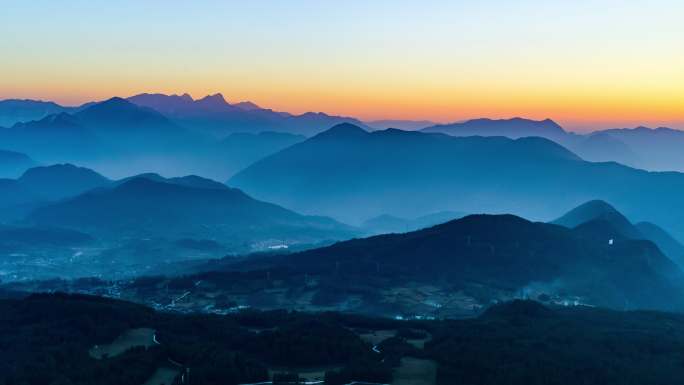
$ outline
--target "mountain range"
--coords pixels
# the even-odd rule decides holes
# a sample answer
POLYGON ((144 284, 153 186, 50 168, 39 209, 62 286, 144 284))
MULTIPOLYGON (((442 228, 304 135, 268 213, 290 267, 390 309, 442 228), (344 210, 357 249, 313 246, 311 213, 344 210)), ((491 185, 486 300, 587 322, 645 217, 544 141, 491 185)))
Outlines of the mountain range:
MULTIPOLYGON (((264 131, 279 132, 294 135, 312 136, 340 123, 350 123, 366 129, 383 130, 389 128, 445 133, 454 136, 502 136, 514 139, 531 136, 546 138, 561 144, 586 160, 598 162, 614 161, 628 166, 654 171, 684 171, 684 156, 680 150, 684 142, 684 133, 679 130, 664 128, 605 129, 587 133, 568 132, 551 119, 537 121, 523 118, 501 119, 477 119, 447 124, 435 124, 429 121, 387 120, 363 122, 354 118, 308 112, 299 115, 263 108, 251 102, 228 103, 220 93, 194 100, 189 94, 175 95, 144 93, 123 99, 114 98, 101 102, 89 102, 77 107, 64 107, 51 102, 11 99, 0 101, 0 126, 10 127, 0 130, 0 148, 27 153, 42 163, 71 162, 95 168, 114 178, 149 171, 161 171, 178 175, 197 174, 216 179, 227 178, 255 160, 250 156, 238 159, 217 142, 234 133, 257 134, 264 131), (128 159, 126 169, 116 168, 122 151, 128 159), (143 109, 136 110, 122 104, 124 100, 143 109), (44 143, 55 143, 51 148, 44 143)), ((272 138, 258 136, 267 143, 257 148, 268 148, 272 138)), ((261 155, 261 151, 247 149, 243 154, 253 153, 261 155)))
POLYGON ((117 97, 98 103, 88 103, 78 108, 68 109, 31 121, 17 123, 7 128, 0 128, 0 148, 32 154, 38 162, 46 164, 59 163, 77 163, 95 169, 113 178, 154 171, 172 175, 198 174, 219 179, 225 179, 261 157, 303 140, 303 136, 282 132, 269 132, 239 121, 229 122, 236 114, 251 122, 251 115, 267 114, 278 121, 272 124, 259 126, 264 129, 270 127, 288 131, 277 122, 294 121, 286 124, 293 126, 320 125, 321 129, 341 119, 314 114, 307 114, 296 117, 286 114, 268 112, 246 103, 236 106, 228 104, 218 95, 194 101, 188 96, 139 95, 130 99, 141 105, 117 97), (223 126, 235 123, 245 132, 235 133, 223 126), (153 106, 168 113, 169 117, 146 105, 153 106), (216 136, 208 131, 217 127, 216 136), (152 103, 161 100, 160 104, 152 103))
POLYGON ((76 195, 92 189, 106 186, 112 182, 99 174, 91 170, 69 164, 59 164, 61 165, 43 166, 29 169, 16 179, 0 179, 0 221, 13 221, 21 218, 33 209, 41 205, 76 195))
POLYGON ((275 131, 308 136, 322 131, 338 123, 347 122, 363 126, 361 122, 357 119, 310 112, 298 115, 261 108, 255 104, 246 102, 235 104, 229 104, 221 94, 215 94, 196 100, 188 95, 140 94, 128 98, 129 101, 137 105, 152 108, 164 114, 179 124, 188 127, 201 130, 219 137, 224 137, 230 133, 239 132, 257 133, 263 131, 275 131))
POLYGON ((230 179, 228 183, 257 198, 283 205, 300 212, 321 214, 338 218, 347 223, 358 223, 372 217, 385 214, 409 218, 444 210, 472 213, 512 213, 539 220, 550 220, 587 201, 595 199, 605 200, 621 208, 623 213, 638 222, 649 221, 665 227, 677 238, 684 239, 684 221, 679 213, 684 203, 680 198, 684 190, 684 175, 676 172, 647 172, 611 162, 598 163, 585 161, 567 149, 549 140, 537 137, 513 139, 502 137, 455 137, 442 134, 389 130, 370 132, 349 124, 343 124, 256 162, 230 179))
POLYGON ((191 238, 198 239, 212 239, 237 247, 243 242, 287 244, 319 242, 323 240, 345 238, 355 234, 353 229, 327 218, 301 215, 273 204, 262 202, 251 198, 239 190, 230 188, 220 183, 193 176, 166 179, 152 173, 116 182, 109 187, 92 190, 68 199, 42 206, 34 210, 26 217, 25 222, 36 226, 65 228, 80 231, 104 239, 156 238, 175 239, 191 238))
POLYGON ((149 156, 166 151, 171 151, 194 142, 187 132, 156 111, 136 106, 120 98, 113 98, 101 103, 94 103, 73 113, 60 112, 35 121, 17 123, 11 127, 0 130, 0 143, 10 149, 28 153, 44 163, 67 162, 83 163, 101 160, 119 159, 123 156, 140 153, 149 156))
POLYGON ((525 137, 533 136, 546 138, 555 141, 564 140, 568 133, 559 125, 550 119, 538 121, 520 118, 504 119, 487 119, 486 118, 469 120, 464 122, 436 125, 424 128, 420 131, 430 133, 443 133, 455 136, 502 136, 514 139, 525 137))
POLYGON ((301 215, 273 204, 255 200, 241 191, 212 180, 192 175, 181 177, 166 178, 154 173, 142 174, 117 180, 111 180, 89 169, 68 164, 30 168, 18 179, 0 179, 0 220, 9 224, 41 229, 61 229, 77 231, 107 241, 153 237, 175 240, 216 240, 229 249, 248 251, 273 245, 312 243, 352 237, 362 231, 324 217, 301 215))
MULTIPOLYGON (((233 132, 258 133, 262 131, 276 131, 309 136, 320 132, 338 123, 347 122, 365 126, 360 120, 354 118, 331 115, 319 112, 308 112, 301 114, 294 114, 263 108, 249 101, 228 103, 221 93, 210 95, 195 100, 189 94, 175 95, 168 95, 157 93, 142 93, 124 99, 138 106, 148 108, 162 114, 180 126, 212 134, 222 138, 233 132)), ((107 100, 88 102, 76 107, 62 106, 53 102, 13 99, 0 100, 0 127, 11 127, 17 124, 32 121, 39 121, 49 116, 62 113, 77 114, 96 105, 121 98, 115 97, 107 100)), ((123 113, 127 120, 123 122, 127 124, 132 116, 123 113)), ((118 128, 126 128, 124 124, 118 128)), ((103 123, 98 119, 97 124, 103 123)))
POLYGON ((599 130, 585 134, 569 132, 550 119, 539 121, 520 118, 510 119, 477 119, 451 124, 436 125, 422 129, 423 132, 444 133, 454 136, 502 136, 514 139, 531 136, 542 137, 556 142, 568 148, 586 160, 598 162, 614 161, 628 166, 655 171, 684 171, 684 154, 680 150, 684 144, 684 131, 661 127, 653 129, 645 127, 599 130))
POLYGON ((76 108, 62 106, 53 102, 36 100, 22 99, 6 99, 0 101, 0 126, 8 127, 20 122, 39 120, 49 115, 72 111, 76 108))
POLYGON ((649 240, 621 238, 611 242, 600 232, 587 233, 580 228, 569 229, 563 226, 529 221, 513 215, 471 215, 426 229, 400 234, 390 234, 340 242, 334 245, 293 254, 251 259, 236 265, 239 270, 271 270, 286 269, 290 275, 307 275, 310 281, 320 282, 321 290, 338 290, 334 301, 349 302, 344 296, 353 296, 359 292, 369 292, 366 302, 374 298, 388 296, 384 301, 389 301, 393 292, 412 297, 412 283, 419 288, 415 294, 429 303, 429 298, 434 298, 446 308, 448 300, 435 293, 440 290, 454 302, 450 307, 469 306, 464 304, 481 304, 513 296, 553 298, 560 302, 567 301, 625 309, 640 308, 675 309, 684 307, 682 280, 684 273, 649 240))

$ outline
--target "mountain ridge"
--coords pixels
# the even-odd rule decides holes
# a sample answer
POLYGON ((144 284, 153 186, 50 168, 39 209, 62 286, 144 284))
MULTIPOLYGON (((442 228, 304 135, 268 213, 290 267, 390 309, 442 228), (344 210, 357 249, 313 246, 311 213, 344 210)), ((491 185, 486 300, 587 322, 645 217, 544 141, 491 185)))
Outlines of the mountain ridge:
POLYGON ((641 239, 651 241, 680 268, 684 268, 684 246, 666 231, 657 225, 649 222, 642 222, 634 224, 613 206, 604 201, 594 200, 585 203, 571 210, 551 223, 557 224, 589 234, 596 235, 603 233, 605 237, 614 241, 618 238, 636 240, 641 239))
MULTIPOLYGON (((500 290, 532 296, 538 295, 576 297, 583 303, 620 308, 669 308, 672 304, 676 308, 684 305, 684 300, 677 304, 669 303, 669 298, 679 298, 682 289, 681 282, 684 273, 651 242, 642 240, 627 240, 613 244, 586 236, 580 232, 557 225, 531 221, 512 215, 478 215, 468 216, 424 229, 402 234, 388 234, 339 242, 333 245, 292 254, 245 261, 233 268, 243 271, 285 268, 293 274, 307 274, 323 280, 337 276, 342 282, 384 282, 381 287, 387 292, 395 286, 404 287, 410 282, 460 290, 469 287, 487 288, 496 299, 500 290), (671 293, 667 300, 662 297, 663 292, 671 293)), ((487 296, 479 301, 488 301, 487 296)))
POLYGON ((413 217, 444 210, 463 212, 513 213, 529 218, 548 221, 589 200, 600 199, 620 207, 625 215, 637 222, 650 221, 670 229, 676 238, 684 238, 684 225, 677 215, 672 216, 672 208, 683 207, 678 192, 684 192, 684 174, 673 172, 649 172, 610 162, 587 162, 561 145, 543 138, 527 137, 514 140, 503 137, 453 137, 445 134, 395 130, 376 131, 365 134, 358 130, 354 138, 335 139, 336 135, 322 134, 287 148, 256 162, 231 178, 228 183, 258 198, 290 207, 300 212, 316 212, 338 218, 348 223, 359 223, 369 217, 386 214, 402 217, 413 217), (625 190, 623 186, 640 186, 640 190, 625 190))
POLYGON ((351 228, 327 218, 304 216, 276 205, 256 200, 239 190, 225 186, 217 187, 208 187, 205 179, 188 177, 165 180, 153 180, 148 176, 130 178, 109 188, 93 190, 66 200, 41 207, 29 214, 26 222, 41 226, 52 226, 81 231, 98 236, 119 238, 128 236, 143 237, 186 238, 192 235, 198 239, 211 238, 239 240, 278 238, 299 242, 310 241, 314 239, 322 240, 326 236, 334 238, 353 232, 351 228))

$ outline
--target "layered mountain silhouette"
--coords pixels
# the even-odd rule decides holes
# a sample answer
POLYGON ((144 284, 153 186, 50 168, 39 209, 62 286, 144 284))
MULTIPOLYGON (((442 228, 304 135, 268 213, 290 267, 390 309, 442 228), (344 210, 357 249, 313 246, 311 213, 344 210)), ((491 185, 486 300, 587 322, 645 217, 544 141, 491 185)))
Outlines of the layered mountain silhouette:
POLYGON ((64 112, 71 112, 75 108, 61 106, 53 102, 24 99, 8 99, 4 100, 0 100, 0 126, 5 127, 9 127, 20 122, 39 120, 49 115, 64 112))
POLYGON ((0 179, 0 206, 2 212, 0 220, 11 220, 20 218, 32 209, 41 205, 83 193, 92 189, 108 186, 112 181, 89 169, 75 166, 70 164, 61 164, 59 165, 45 166, 32 168, 28 170, 20 177, 16 179, 0 179))
POLYGON ((82 231, 105 239, 158 237, 170 239, 179 238, 214 239, 236 243, 272 239, 287 243, 310 242, 350 236, 353 232, 351 228, 327 218, 303 216, 278 206, 253 199, 239 190, 197 177, 176 178, 167 180, 150 174, 122 181, 108 188, 94 190, 75 197, 36 209, 27 218, 27 223, 40 226, 51 226, 82 231))
POLYGON ((103 102, 94 104, 74 114, 77 119, 86 126, 90 127, 99 134, 108 135, 137 134, 137 135, 162 134, 170 136, 177 134, 180 128, 163 115, 152 109, 138 106, 122 98, 114 97, 103 102))
POLYGON ((112 184, 112 187, 118 186, 133 180, 136 179, 147 179, 155 182, 159 182, 194 188, 217 189, 225 189, 229 188, 225 184, 212 180, 193 175, 189 175, 187 176, 166 178, 156 173, 146 173, 125 178, 118 180, 112 184))
MULTIPOLYGON (((671 170, 684 172, 684 154, 681 150, 684 145, 684 131, 662 127, 656 128, 638 127, 630 129, 610 129, 591 134, 590 137, 597 135, 605 135, 623 143, 634 155, 634 165, 640 168, 651 170, 671 170)), ((612 160, 620 161, 617 158, 612 160)))
POLYGON ((234 106, 241 109, 249 111, 258 110, 262 110, 263 108, 254 103, 247 101, 243 102, 233 103, 233 107, 234 106))
POLYGON ((553 222, 552 223, 575 229, 579 232, 584 232, 587 236, 598 237, 614 241, 627 239, 636 240, 642 239, 652 241, 666 255, 681 268, 684 268, 684 246, 663 229, 655 224, 647 222, 632 224, 629 219, 608 203, 600 200, 593 200, 585 203, 573 209, 553 222))
MULTIPOLYGON (((171 121, 174 125, 186 128, 191 132, 222 138, 231 133, 240 132, 257 133, 263 131, 274 131, 311 136, 339 123, 345 122, 371 129, 394 128, 444 133, 454 136, 503 136, 515 139, 523 137, 536 136, 552 140, 566 147, 586 160, 600 162, 613 161, 633 167, 657 171, 684 171, 684 156, 680 150, 684 142, 684 133, 680 130, 661 127, 653 129, 645 127, 599 130, 585 134, 569 132, 552 120, 534 120, 522 118, 502 119, 482 118, 448 124, 436 124, 426 121, 384 120, 364 123, 354 118, 315 113, 296 115, 263 108, 251 102, 228 103, 220 93, 194 100, 190 95, 138 94, 126 99, 133 104, 155 110, 171 121)), ((30 143, 53 142, 57 144, 70 142, 80 150, 76 157, 64 157, 68 154, 59 146, 38 151, 38 155, 46 157, 56 151, 58 156, 39 160, 47 163, 60 162, 81 162, 85 159, 80 153, 93 147, 90 140, 82 139, 84 132, 73 132, 73 138, 68 141, 68 122, 54 123, 42 119, 62 113, 77 114, 103 103, 117 104, 122 98, 113 98, 104 102, 89 102, 77 107, 65 107, 52 102, 11 99, 0 101, 0 126, 9 127, 2 130, 4 142, 13 145, 7 149, 30 153, 30 143), (19 123, 29 124, 26 131, 8 129, 19 123), (30 132, 38 133, 37 137, 31 138, 30 132)), ((137 132, 142 121, 153 127, 157 125, 152 117, 123 111, 111 120, 118 128, 130 133, 137 132), (132 120, 116 120, 120 117, 136 118, 132 120)), ((166 127, 159 131, 163 134, 151 143, 155 146, 168 141, 176 130, 166 127)), ((184 173, 194 173, 208 168, 209 161, 205 157, 201 166, 183 169, 184 173)), ((213 177, 226 176, 223 170, 210 170, 213 177)), ((151 164, 158 166, 168 160, 150 159, 151 164)), ((207 151, 189 145, 191 153, 207 151)), ((89 125, 100 125, 103 121, 100 116, 89 125)), ((106 147, 92 153, 110 151, 106 147)), ((135 173, 130 169, 119 175, 135 173)), ((91 114, 84 113, 84 121, 91 114)), ((195 156, 186 163, 197 160, 195 156)))
POLYGON ((403 234, 383 235, 341 242, 331 246, 294 254, 247 262, 262 269, 284 266, 291 270, 312 275, 347 277, 343 280, 357 281, 354 277, 365 277, 361 282, 388 280, 384 287, 391 287, 409 282, 427 282, 435 286, 461 287, 466 284, 476 284, 485 290, 533 291, 553 295, 576 296, 586 303, 621 308, 654 308, 665 309, 680 308, 684 303, 681 299, 681 270, 673 263, 650 241, 627 239, 610 244, 604 239, 589 237, 583 232, 552 224, 536 223, 511 215, 473 215, 429 228, 403 234))
MULTIPOLYGON (((195 101, 188 95, 178 96, 143 95, 133 98, 139 105, 122 98, 113 98, 99 103, 89 103, 76 109, 49 115, 38 120, 18 123, 8 128, 0 128, 0 147, 5 146, 9 150, 36 154, 36 160, 42 163, 75 163, 97 169, 109 176, 116 178, 139 173, 152 171, 178 175, 199 174, 220 179, 227 178, 256 160, 304 139, 302 136, 285 133, 263 132, 246 122, 235 127, 250 133, 236 133, 219 139, 207 134, 202 118, 202 114, 230 119, 223 114, 233 110, 237 115, 267 113, 263 110, 246 105, 234 106, 227 104, 221 95, 214 95, 195 101), (156 110, 161 110, 173 117, 176 112, 192 119, 185 122, 188 126, 181 125, 182 119, 172 119, 156 110), (194 121, 197 112, 199 121, 194 121)), ((297 125, 306 120, 322 118, 322 115, 300 115, 297 125)), ((272 113, 278 121, 290 118, 288 114, 272 113)), ((327 127, 326 119, 322 119, 323 127, 327 127)))
POLYGON ((637 238, 641 235, 637 228, 622 214, 607 202, 599 200, 592 200, 573 209, 551 223, 564 226, 569 228, 573 228, 593 222, 601 222, 601 225, 616 232, 615 237, 632 238, 637 238))
POLYGON ((0 143, 4 146, 13 150, 30 153, 35 153, 37 158, 42 162, 49 163, 68 160, 75 161, 95 156, 103 149, 103 145, 93 132, 84 126, 77 117, 65 112, 50 115, 39 120, 19 123, 7 128, 0 130, 0 143))
POLYGON ((27 155, 19 152, 0 150, 0 178, 15 178, 19 176, 29 168, 36 166, 38 164, 27 155))
POLYGON ((180 126, 153 109, 138 106, 120 98, 113 98, 102 102, 89 104, 73 114, 63 113, 49 116, 38 121, 19 123, 0 132, 0 146, 5 145, 11 150, 35 152, 37 160, 43 163, 75 163, 96 169, 114 178, 150 171, 169 173, 188 174, 208 170, 205 174, 224 177, 231 174, 222 172, 220 146, 199 134, 180 126))
POLYGON ((457 123, 431 126, 423 129, 424 132, 438 132, 456 136, 503 136, 515 139, 520 137, 535 136, 550 139, 568 148, 586 160, 598 162, 613 161, 633 167, 657 171, 684 171, 684 156, 681 149, 684 144, 684 132, 675 129, 638 127, 633 129, 606 129, 584 134, 579 134, 566 131, 550 119, 541 121, 519 118, 494 120, 490 119, 476 119, 457 123))
POLYGON ((539 137, 549 139, 566 147, 574 152, 584 159, 597 162, 614 161, 625 165, 637 167, 642 165, 639 158, 631 147, 619 139, 601 131, 586 135, 578 134, 566 131, 558 124, 552 120, 548 119, 540 121, 522 118, 502 119, 492 119, 480 118, 456 123, 439 125, 423 128, 422 132, 443 133, 453 136, 501 136, 516 139, 526 137, 539 137))
POLYGON ((547 138, 555 141, 564 140, 568 133, 557 123, 550 119, 539 121, 521 118, 503 119, 475 119, 457 123, 438 125, 424 128, 420 131, 431 133, 445 133, 454 136, 502 136, 514 139, 533 136, 547 138))
POLYGON ((69 164, 62 164, 58 165, 46 166, 32 168, 25 172, 16 182, 29 190, 34 191, 47 200, 57 200, 79 194, 86 191, 108 185, 111 181, 103 176, 92 170, 83 167, 79 167, 69 164))
POLYGON ((323 113, 306 113, 299 115, 294 115, 262 108, 252 103, 241 103, 233 105, 227 102, 221 94, 210 95, 194 101, 189 95, 140 94, 128 98, 132 103, 154 109, 158 111, 184 126, 202 130, 217 136, 222 137, 235 132, 247 132, 256 133, 262 131, 275 131, 306 135, 312 135, 320 132, 338 123, 347 122, 363 125, 359 120, 352 118, 328 115, 323 113))
MULTIPOLYGON (((577 153, 584 159, 597 162, 601 162, 614 161, 629 166, 640 168, 657 170, 660 168, 651 168, 646 166, 641 156, 636 153, 637 151, 618 138, 607 133, 599 131, 585 136, 573 135, 568 136, 565 140, 559 141, 577 153)), ((673 165, 669 167, 661 168, 659 170, 674 170, 673 165)))
POLYGON ((304 216, 275 205, 253 199, 242 192, 215 181, 193 175, 167 178, 155 173, 142 174, 113 181, 89 169, 68 164, 30 168, 18 179, 0 179, 0 206, 3 210, 0 219, 6 222, 18 222, 26 229, 44 229, 68 230, 91 235, 107 240, 153 237, 172 239, 217 239, 233 247, 242 247, 240 242, 305 243, 347 238, 357 234, 357 230, 328 218, 313 216, 304 216))
POLYGON ((36 153, 45 162, 65 161, 80 162, 101 158, 117 157, 126 154, 138 152, 152 153, 168 150, 187 144, 191 139, 185 131, 154 110, 137 106, 120 98, 113 98, 100 103, 94 103, 72 114, 64 112, 47 116, 40 120, 14 124, 11 128, 3 129, 1 138, 2 144, 13 150, 36 153))
POLYGON ((229 180, 229 184, 242 189, 250 195, 291 208, 300 212, 318 213, 339 218, 348 223, 355 223, 377 215, 387 214, 400 217, 415 217, 443 210, 463 212, 513 213, 540 220, 550 220, 589 200, 598 199, 610 202, 621 208, 626 216, 636 221, 650 221, 668 228, 676 238, 684 238, 684 220, 676 214, 684 203, 680 198, 684 188, 684 175, 679 173, 654 173, 635 169, 611 162, 597 163, 584 161, 568 150, 549 140, 531 137, 514 140, 502 137, 454 137, 441 134, 387 130, 370 133, 352 125, 339 125, 310 139, 256 162, 229 180))

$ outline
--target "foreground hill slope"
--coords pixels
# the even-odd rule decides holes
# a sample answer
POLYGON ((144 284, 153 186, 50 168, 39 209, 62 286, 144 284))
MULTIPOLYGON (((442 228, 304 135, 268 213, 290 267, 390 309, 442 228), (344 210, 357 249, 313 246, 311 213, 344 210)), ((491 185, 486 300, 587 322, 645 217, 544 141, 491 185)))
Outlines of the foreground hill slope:
POLYGON ((609 243, 607 237, 544 223, 536 223, 511 215, 474 215, 423 230, 402 234, 383 235, 341 242, 331 246, 278 257, 246 261, 241 269, 285 268, 302 274, 319 275, 323 281, 340 277, 350 281, 370 283, 385 280, 381 290, 390 291, 392 287, 404 287, 412 281, 455 290, 471 287, 466 292, 478 292, 479 301, 501 299, 495 294, 499 289, 515 295, 522 293, 535 297, 543 294, 554 297, 576 298, 585 303, 622 308, 681 308, 684 304, 681 283, 683 275, 680 269, 671 261, 650 241, 626 239, 609 243))

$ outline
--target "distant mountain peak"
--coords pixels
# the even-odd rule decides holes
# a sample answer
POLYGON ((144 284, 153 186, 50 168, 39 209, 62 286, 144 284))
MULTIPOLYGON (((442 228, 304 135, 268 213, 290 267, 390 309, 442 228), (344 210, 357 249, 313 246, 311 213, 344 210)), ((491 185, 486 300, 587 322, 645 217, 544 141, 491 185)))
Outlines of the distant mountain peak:
POLYGON ((111 128, 115 128, 117 132, 128 130, 129 131, 142 127, 162 127, 175 130, 177 127, 170 122, 166 117, 156 110, 149 107, 136 104, 126 99, 115 97, 105 101, 91 105, 75 114, 79 121, 88 126, 100 129, 104 127, 111 128))
POLYGON ((229 104, 221 93, 217 93, 212 95, 208 95, 196 101, 199 103, 216 106, 222 106, 227 105, 229 104))
POLYGON ((631 239, 637 239, 641 238, 639 232, 630 221, 626 217, 610 204, 602 200, 591 200, 571 210, 567 213, 552 223, 575 229, 582 227, 584 230, 596 233, 595 226, 603 227, 604 229, 616 232, 619 235, 631 239))
POLYGON ((147 182, 162 183, 175 185, 192 188, 213 189, 229 189, 226 185, 216 181, 198 176, 194 175, 189 175, 181 177, 166 178, 156 173, 149 172, 128 177, 120 180, 115 183, 115 186, 120 186, 129 184, 129 183, 139 179, 145 180, 146 182, 137 183, 143 185, 148 184, 147 182))
POLYGON ((122 105, 127 105, 132 104, 125 99, 117 96, 115 96, 100 103, 102 106, 102 104, 106 104, 117 105, 117 104, 122 105))
POLYGON ((84 170, 89 170, 89 169, 82 167, 80 167, 70 163, 62 163, 60 164, 56 164, 45 166, 41 166, 29 169, 27 172, 28 173, 36 172, 46 170, 75 170, 79 169, 84 170))
POLYGON ((233 104, 233 106, 247 111, 257 110, 261 110, 262 108, 256 104, 252 102, 248 101, 243 101, 245 102, 241 102, 233 104))
POLYGON ((121 111, 134 110, 140 108, 134 104, 127 100, 120 97, 113 97, 106 100, 92 105, 88 107, 77 114, 83 115, 85 113, 100 112, 105 111, 110 112, 121 111))
POLYGON ((555 126, 562 129, 562 128, 558 123, 553 120, 549 118, 545 118, 547 119, 542 120, 543 123, 555 126))
POLYGON ((361 137, 369 134, 366 130, 356 125, 349 123, 340 123, 327 130, 315 136, 314 138, 346 138, 361 137))
MULTIPOLYGON (((621 215, 617 209, 605 201, 596 199, 597 200, 591 200, 580 205, 571 210, 565 215, 554 222, 554 223, 567 222, 572 217, 579 221, 586 221, 595 219, 601 216, 619 214, 621 215)), ((573 224, 567 223, 570 227, 574 227, 581 223, 571 223, 573 224)))
POLYGON ((594 211, 613 212, 617 212, 618 210, 607 202, 599 199, 594 199, 596 200, 591 200, 579 206, 578 208, 584 208, 589 209, 594 211))
POLYGON ((564 136, 568 133, 559 125, 551 119, 535 120, 519 117, 514 117, 509 119, 501 119, 481 118, 448 124, 443 124, 425 128, 421 131, 430 132, 440 132, 458 136, 503 136, 514 138, 533 136, 547 137, 556 139, 564 136))
POLYGON ((182 99, 191 102, 195 100, 188 94, 188 93, 184 93, 179 97, 182 99))
POLYGON ((77 166, 70 163, 64 163, 60 164, 57 164, 45 166, 40 166, 28 169, 22 176, 20 179, 42 174, 69 173, 71 174, 78 173, 86 175, 95 176, 104 180, 107 179, 102 176, 96 172, 88 168, 77 166))
POLYGON ((24 172, 21 177, 16 180, 18 184, 22 185, 29 191, 35 191, 37 195, 49 200, 55 200, 79 194, 85 191, 109 185, 111 181, 93 170, 67 163, 31 168, 24 172))
POLYGON ((142 188, 146 186, 156 186, 164 183, 163 180, 157 179, 157 176, 161 178, 158 174, 152 173, 147 173, 138 175, 125 179, 115 187, 115 189, 122 190, 142 188))
POLYGON ((563 130, 561 126, 551 119, 547 118, 542 120, 536 120, 527 118, 519 117, 514 117, 509 119, 501 119, 481 118, 477 119, 469 120, 463 123, 465 124, 473 122, 485 123, 502 124, 508 124, 512 123, 519 124, 524 124, 541 125, 563 130))

